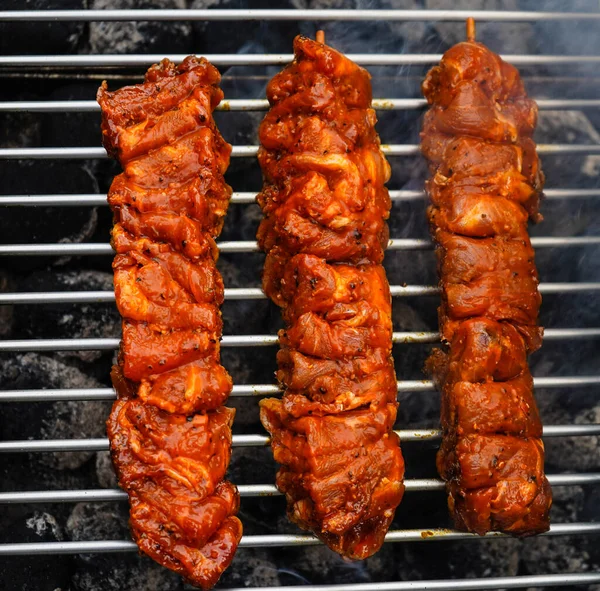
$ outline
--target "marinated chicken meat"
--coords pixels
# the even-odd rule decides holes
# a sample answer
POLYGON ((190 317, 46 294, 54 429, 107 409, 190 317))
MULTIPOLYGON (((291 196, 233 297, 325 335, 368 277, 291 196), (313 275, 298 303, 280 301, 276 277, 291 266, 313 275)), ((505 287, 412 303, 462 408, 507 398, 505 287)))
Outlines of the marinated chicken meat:
POLYGON ((111 453, 121 487, 128 493, 131 507, 130 524, 138 548, 164 566, 183 575, 189 582, 205 589, 212 587, 231 561, 241 537, 242 525, 236 516, 240 499, 236 487, 224 479, 231 453, 231 427, 235 411, 223 406, 232 388, 232 380, 220 363, 219 344, 222 326, 219 306, 223 300, 223 282, 216 268, 217 250, 214 239, 220 232, 232 190, 222 178, 229 162, 230 146, 224 142, 213 121, 212 112, 223 96, 218 71, 204 59, 187 57, 179 67, 166 60, 148 70, 144 83, 109 92, 104 82, 97 95, 102 109, 103 142, 109 154, 119 161, 124 171, 113 180, 108 197, 115 219, 111 242, 117 254, 113 263, 116 300, 122 319, 123 336, 117 364, 111 374, 118 397, 107 424, 111 453))
POLYGON ((544 181, 532 137, 537 117, 537 105, 527 97, 517 70, 474 39, 474 22, 468 21, 468 41, 456 45, 445 53, 440 64, 429 72, 421 88, 430 106, 422 129, 422 150, 429 163, 431 177, 426 186, 431 202, 428 215, 437 250, 442 300, 438 313, 442 338, 449 348, 434 352, 427 365, 442 392, 442 444, 437 457, 438 471, 447 483, 449 508, 458 528, 481 534, 495 530, 523 537, 549 530, 549 511, 553 497, 545 474, 541 423, 533 393, 533 383, 526 356, 541 346, 542 330, 538 325, 538 311, 541 301, 538 289, 538 276, 527 228, 528 219, 539 220, 538 205, 544 181))
POLYGON ((398 438, 393 429, 397 411, 397 386, 392 357, 391 299, 388 283, 381 263, 388 240, 387 219, 391 203, 385 184, 391 171, 380 149, 371 102, 370 77, 366 71, 325 45, 301 36, 294 41, 295 61, 270 81, 267 94, 271 107, 260 128, 259 160, 264 174, 264 188, 257 198, 264 214, 258 233, 259 246, 267 253, 263 278, 263 290, 282 310, 286 328, 279 333, 278 378, 285 391, 282 398, 261 401, 261 421, 271 435, 274 457, 281 466, 277 476, 277 486, 286 495, 289 518, 303 529, 311 530, 333 550, 351 559, 364 559, 379 550, 403 494, 404 465, 398 438))

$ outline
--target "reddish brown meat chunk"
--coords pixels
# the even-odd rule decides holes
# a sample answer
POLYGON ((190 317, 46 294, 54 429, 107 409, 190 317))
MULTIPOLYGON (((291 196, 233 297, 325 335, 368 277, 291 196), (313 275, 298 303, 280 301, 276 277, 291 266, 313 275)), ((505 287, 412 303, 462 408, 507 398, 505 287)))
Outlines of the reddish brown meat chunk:
POLYGON ((179 67, 166 60, 148 70, 145 83, 108 93, 104 83, 97 96, 101 106, 103 140, 108 153, 117 158, 125 171, 115 178, 107 197, 115 218, 111 241, 117 253, 113 263, 116 300, 124 324, 119 362, 111 374, 118 397, 107 424, 113 460, 121 487, 128 492, 131 507, 130 520, 133 537, 141 550, 161 564, 183 575, 191 583, 206 589, 213 586, 233 558, 243 530, 236 516, 240 500, 235 486, 224 480, 231 453, 231 427, 234 411, 223 406, 232 388, 231 378, 220 364, 219 344, 222 321, 219 307, 223 300, 223 282, 216 268, 217 251, 214 239, 220 232, 232 189, 222 179, 229 162, 230 146, 223 141, 214 123, 211 113, 222 97, 218 71, 205 60, 189 57, 179 67))
POLYGON ((281 464, 276 483, 286 496, 289 518, 301 527, 314 532, 332 549, 349 558, 364 559, 379 550, 403 494, 404 465, 397 436, 392 432, 397 410, 397 389, 392 357, 391 301, 388 283, 381 263, 388 237, 389 196, 384 184, 389 179, 389 167, 380 149, 371 102, 370 75, 346 58, 326 46, 300 36, 294 42, 295 61, 271 80, 266 93, 272 107, 261 125, 259 159, 266 180, 258 199, 264 214, 258 233, 259 244, 267 254, 263 279, 264 292, 281 306, 287 329, 280 332, 279 370, 277 376, 285 391, 283 398, 261 401, 261 421, 271 434, 274 457, 281 464))
POLYGON ((538 113, 535 103, 527 97, 516 69, 503 61, 481 44, 471 39, 450 49, 428 74, 423 84, 423 92, 431 106, 425 117, 422 135, 422 151, 430 163, 431 179, 426 183, 431 202, 428 212, 432 233, 436 242, 442 299, 438 317, 443 340, 449 345, 445 351, 435 351, 427 365, 442 392, 442 443, 437 460, 439 473, 447 482, 448 504, 457 527, 481 534, 494 530, 522 536, 548 531, 551 491, 544 473, 542 427, 533 393, 533 382, 527 364, 527 354, 540 347, 542 332, 538 325, 538 311, 541 301, 538 289, 538 277, 527 229, 527 219, 540 220, 537 208, 544 180, 531 137, 538 113))

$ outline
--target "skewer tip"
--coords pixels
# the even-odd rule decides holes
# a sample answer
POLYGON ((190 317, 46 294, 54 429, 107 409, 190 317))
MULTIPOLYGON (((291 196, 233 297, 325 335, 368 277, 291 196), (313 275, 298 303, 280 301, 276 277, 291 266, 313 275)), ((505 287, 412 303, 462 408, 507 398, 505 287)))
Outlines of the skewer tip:
POLYGON ((324 30, 317 30, 315 38, 316 42, 323 44, 325 43, 325 34, 324 30))
POLYGON ((475 20, 472 17, 468 17, 466 23, 466 32, 467 40, 470 42, 475 42, 476 34, 475 20))

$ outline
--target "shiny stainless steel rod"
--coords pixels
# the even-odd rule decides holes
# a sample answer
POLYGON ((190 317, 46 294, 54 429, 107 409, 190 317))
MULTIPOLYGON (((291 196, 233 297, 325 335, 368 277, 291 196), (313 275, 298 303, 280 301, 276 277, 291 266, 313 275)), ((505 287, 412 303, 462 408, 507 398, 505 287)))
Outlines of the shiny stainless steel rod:
MULTIPOLYGON (((114 291, 62 291, 60 292, 26 292, 0 293, 0 305, 35 304, 93 303, 111 303, 115 301, 114 291)), ((600 282, 580 282, 576 283, 541 283, 538 290, 543 294, 578 293, 592 291, 600 291, 600 282)), ((407 297, 436 295, 440 292, 439 287, 431 285, 391 285, 390 292, 393 297, 407 297)), ((261 288, 225 288, 225 300, 244 300, 267 299, 261 288)))
MULTIPOLYGON (((127 500, 127 494, 119 489, 88 489, 84 490, 59 490, 0 492, 0 505, 7 504, 101 502, 119 502, 127 500)), ((580 486, 600 484, 600 473, 570 474, 551 474, 547 476, 551 486, 580 486)), ((282 496, 276 486, 271 484, 258 484, 254 485, 237 485, 241 497, 247 497, 282 496)), ((403 481, 407 492, 422 491, 440 491, 445 489, 444 481, 434 478, 427 479, 411 479, 403 481)))
MULTIPOLYGON (((109 157, 103 147, 65 147, 12 148, 0 148, 0 159, 104 159, 109 157)), ((561 154, 600 154, 600 144, 537 144, 537 152, 544 155, 561 154)), ((411 156, 420 154, 420 147, 416 144, 381 144, 381 150, 387 156, 411 156)), ((255 145, 238 145, 232 147, 231 157, 256 157, 259 147, 255 145)))
MULTIPOLYGON (((139 551, 136 545, 133 541, 109 540, 105 541, 79 541, 0 544, 0 555, 4 556, 58 554, 133 552, 139 551)), ((431 529, 393 530, 386 535, 385 542, 425 542, 467 540, 480 540, 484 538, 501 538, 507 535, 496 532, 492 532, 483 536, 452 530, 435 528, 431 529)), ((285 534, 265 534, 242 537, 239 548, 258 547, 272 547, 320 545, 320 541, 311 535, 285 534)), ((596 535, 600 533, 600 523, 576 523, 552 524, 549 531, 539 535, 546 536, 569 535, 596 535)), ((569 575, 561 574, 557 575, 563 583, 569 575)), ((478 589, 482 588, 473 586, 468 589, 478 589)), ((517 577, 511 577, 506 580, 513 580, 517 577)), ((472 582, 478 582, 478 579, 471 579, 472 582)), ((421 589, 429 589, 432 587, 421 587, 421 589)))
MULTIPOLYGON (((86 439, 29 440, 0 441, 0 453, 68 452, 73 451, 107 451, 110 445, 107 438, 90 438, 86 439)), ((600 435, 600 424, 578 424, 574 425, 546 425, 543 429, 543 437, 567 437, 596 436, 600 435)), ((441 437, 441 431, 437 429, 415 429, 411 430, 395 430, 403 442, 410 441, 416 442, 423 441, 438 441, 441 437)), ((267 435, 250 434, 246 435, 232 435, 232 447, 264 447, 270 443, 270 439, 267 435)))
MULTIPOLYGON (((51 351, 116 350, 119 346, 120 338, 76 338, 72 339, 40 339, 0 340, 0 352, 51 351)), ((229 347, 275 346, 278 342, 277 335, 224 335, 221 341, 221 346, 229 347)), ((600 328, 562 328, 560 329, 545 329, 544 336, 545 341, 560 340, 587 339, 595 339, 600 337, 600 328)), ((427 331, 421 332, 394 332, 392 338, 394 343, 399 344, 424 343, 439 343, 440 337, 439 332, 427 331)))
MULTIPOLYGON (((45 389, 11 390, 0 391, 0 402, 43 402, 62 401, 113 400, 117 398, 113 388, 73 388, 71 389, 45 389)), ((594 376, 570 376, 542 377, 534 378, 534 384, 536 388, 581 388, 600 385, 600 375, 594 376)), ((252 385, 234 385, 231 395, 233 397, 248 397, 276 395, 282 392, 278 386, 269 384, 254 384, 252 385)), ((397 382, 397 388, 399 393, 418 392, 434 392, 435 388, 431 380, 403 380, 397 382)))
MULTIPOLYGON (((49 113, 94 112, 100 112, 99 104, 93 100, 63 100, 59 101, 0 101, 0 112, 11 112, 15 111, 49 113)), ((565 110, 600 107, 600 99, 535 99, 540 110, 565 110)), ((424 109, 427 105, 426 99, 417 98, 374 98, 372 104, 374 109, 383 111, 394 110, 415 110, 424 109)), ((225 99, 216 107, 215 111, 266 111, 270 107, 267 99, 225 99)))
POLYGON ((471 10, 415 10, 405 9, 391 10, 355 9, 273 9, 131 9, 87 10, 42 10, 0 11, 0 21, 36 21, 49 22, 53 21, 86 22, 143 21, 234 21, 243 20, 266 21, 408 21, 416 22, 441 21, 457 22, 471 17, 481 22, 535 22, 539 20, 554 21, 599 19, 600 13, 590 12, 517 11, 471 10))
MULTIPOLYGON (((35 244, 16 244, 0 245, 0 256, 74 256, 111 255, 115 253, 109 243, 69 243, 35 244)), ((550 237, 531 237, 531 243, 535 248, 570 247, 576 247, 591 246, 600 244, 600 236, 570 236, 566 237, 552 236, 550 237)), ((389 251, 398 250, 404 251, 421 250, 433 250, 433 244, 429 239, 407 238, 394 238, 389 241, 388 247, 389 251)), ((257 243, 253 241, 229 241, 218 243, 219 252, 224 253, 260 252, 257 243)))
MULTIPOLYGON (((470 579, 444 580, 396 581, 369 583, 298 586, 297 591, 476 591, 503 589, 550 587, 559 587, 567 585, 588 585, 600 581, 600 573, 573 573, 568 574, 526 575, 507 577, 497 577, 470 579)), ((289 587, 261 587, 259 591, 289 591, 289 587)), ((225 589, 224 591, 247 591, 247 588, 225 589)))
MULTIPOLYGON (((166 57, 175 63, 185 60, 186 54, 94 54, 92 55, 20 55, 0 56, 0 67, 17 68, 21 69, 25 68, 106 67, 146 67, 159 62, 166 57)), ((387 66, 430 65, 437 64, 442 59, 442 54, 381 54, 368 53, 364 54, 346 54, 349 59, 363 66, 387 66)), ((207 54, 203 56, 216 66, 239 66, 284 65, 290 63, 293 58, 292 54, 207 54)), ((539 65, 594 64, 600 62, 600 55, 504 55, 500 56, 506 61, 515 65, 539 65)))
MULTIPOLYGON (((55 207, 70 206, 108 206, 105 194, 51 194, 47 195, 0 195, 0 206, 51 206, 55 207)), ((544 191, 544 197, 551 200, 578 198, 600 197, 600 189, 574 189, 548 189, 544 191)), ((413 201, 425 198, 425 192, 416 190, 389 190, 391 201, 413 201)), ((254 204, 256 200, 256 192, 233 192, 231 199, 231 204, 254 204)))
MULTIPOLYGON (((49 195, 4 195, 0 196, 0 206, 89 206, 108 206, 106 194, 51 194, 49 195)), ((230 202, 234 204, 246 204, 255 203, 256 197, 256 192, 233 192, 230 202)), ((413 192, 406 191, 402 193, 410 194, 413 199, 417 198, 412 196, 413 192)), ((420 191, 419 198, 423 195, 420 191)))

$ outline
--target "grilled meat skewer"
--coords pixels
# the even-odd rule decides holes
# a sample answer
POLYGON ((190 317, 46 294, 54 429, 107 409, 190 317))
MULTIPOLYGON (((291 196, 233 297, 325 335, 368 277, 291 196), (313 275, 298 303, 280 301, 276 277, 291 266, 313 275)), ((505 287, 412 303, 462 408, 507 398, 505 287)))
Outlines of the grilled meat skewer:
POLYGON ((439 311, 440 331, 448 349, 435 352, 426 364, 442 392, 442 422, 443 441, 437 457, 438 472, 447 483, 449 509, 458 528, 481 534, 494 530, 524 537, 548 530, 552 495, 545 473, 541 423, 533 393, 533 383, 526 356, 540 347, 543 330, 538 326, 538 311, 541 301, 538 289, 538 277, 527 227, 528 219, 539 221, 538 205, 544 181, 532 137, 537 117, 537 106, 526 94, 517 70, 474 39, 474 22, 468 20, 468 42, 459 43, 445 53, 440 64, 429 71, 421 89, 431 107, 425 116, 422 134, 422 152, 429 162, 431 177, 426 186, 431 203, 427 213, 437 250, 442 302, 439 311))
POLYGON ((122 322, 123 335, 118 360, 111 374, 118 397, 107 424, 113 462, 122 488, 129 494, 131 532, 141 551, 203 589, 211 588, 232 560, 243 530, 236 516, 240 501, 236 487, 224 479, 231 452, 231 425, 236 411, 223 406, 232 388, 231 378, 220 364, 219 343, 222 325, 219 307, 223 300, 223 284, 215 264, 218 253, 214 239, 220 232, 232 190, 222 178, 228 165, 231 148, 220 136, 211 114, 222 98, 219 72, 205 60, 188 56, 179 67, 166 60, 150 68, 143 83, 109 93, 104 82, 97 95, 102 109, 103 142, 109 154, 119 161, 124 170, 113 182, 107 197, 115 218, 111 242, 117 254, 113 263, 116 299, 122 322))
POLYGON ((364 559, 379 550, 403 494, 404 465, 398 438, 392 431, 397 411, 397 389, 392 357, 391 301, 388 283, 381 263, 388 240, 389 195, 384 185, 391 175, 375 130, 375 114, 371 107, 371 89, 369 73, 324 44, 300 36, 294 40, 295 61, 272 79, 266 91, 271 107, 260 128, 259 160, 264 174, 264 188, 257 198, 265 216, 258 231, 259 246, 267 253, 263 278, 263 290, 281 309, 287 328, 279 333, 278 378, 285 391, 282 399, 261 400, 261 421, 271 435, 275 459, 281 464, 276 484, 286 496, 289 518, 302 528, 312 531, 334 551, 353 559, 364 559))

